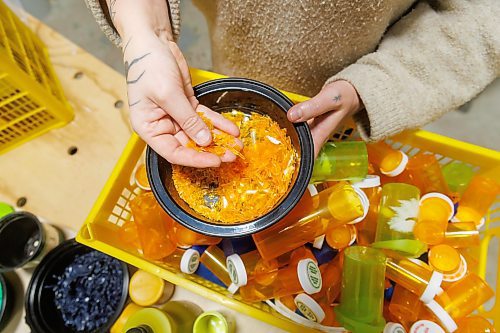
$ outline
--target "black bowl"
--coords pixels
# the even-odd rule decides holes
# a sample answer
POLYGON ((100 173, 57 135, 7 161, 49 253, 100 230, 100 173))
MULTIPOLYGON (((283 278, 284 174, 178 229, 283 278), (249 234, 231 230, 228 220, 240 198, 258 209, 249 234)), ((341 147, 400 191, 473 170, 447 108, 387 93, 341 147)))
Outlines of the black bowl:
MULTIPOLYGON (((57 277, 62 275, 65 269, 74 259, 78 255, 83 255, 93 251, 93 249, 78 243, 73 238, 60 244, 45 256, 35 270, 27 290, 25 298, 26 322, 33 333, 76 333, 77 331, 70 328, 65 325, 60 312, 56 307, 54 299, 54 292, 51 287, 57 283, 57 277)), ((124 263, 120 261, 123 272, 123 282, 119 305, 106 324, 91 332, 94 333, 101 333, 108 332, 111 327, 120 315, 127 300, 128 294, 129 275, 128 266, 124 263)))
POLYGON ((309 184, 313 166, 313 143, 310 131, 306 123, 292 124, 287 118, 286 113, 293 106, 293 102, 277 90, 263 83, 251 80, 238 78, 226 78, 207 82, 194 87, 195 94, 200 103, 219 113, 226 112, 236 109, 243 112, 255 112, 268 115, 282 127, 286 129, 292 143, 297 151, 300 158, 300 163, 293 176, 291 183, 287 192, 271 211, 264 215, 255 219, 237 224, 225 224, 216 223, 197 213, 184 202, 177 193, 171 177, 172 165, 148 146, 146 154, 147 173, 152 190, 161 207, 175 220, 191 230, 210 236, 223 237, 238 237, 252 234, 269 227, 281 220, 298 202, 309 184))

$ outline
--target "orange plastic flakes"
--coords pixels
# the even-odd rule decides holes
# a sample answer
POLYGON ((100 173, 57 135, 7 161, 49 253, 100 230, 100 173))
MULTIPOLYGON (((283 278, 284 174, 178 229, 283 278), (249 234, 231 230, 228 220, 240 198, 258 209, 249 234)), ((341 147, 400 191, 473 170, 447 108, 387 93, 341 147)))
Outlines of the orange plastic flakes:
POLYGON ((243 147, 235 162, 229 163, 224 163, 218 168, 201 169, 174 165, 172 177, 176 188, 180 196, 190 207, 203 216, 217 223, 226 224, 242 223, 263 215, 270 211, 281 199, 288 189, 298 161, 298 155, 285 130, 267 116, 256 113, 247 114, 239 111, 231 111, 222 115, 232 121, 240 128, 240 138, 243 143, 243 147))
POLYGON ((238 146, 234 137, 227 133, 215 129, 213 125, 209 119, 205 117, 203 113, 198 113, 202 119, 207 125, 212 134, 213 139, 210 145, 205 147, 199 146, 192 140, 189 141, 187 145, 188 148, 192 148, 198 151, 208 152, 220 156, 224 155, 227 150, 231 151, 232 153, 241 158, 243 158, 243 156, 240 152, 241 147, 238 146))

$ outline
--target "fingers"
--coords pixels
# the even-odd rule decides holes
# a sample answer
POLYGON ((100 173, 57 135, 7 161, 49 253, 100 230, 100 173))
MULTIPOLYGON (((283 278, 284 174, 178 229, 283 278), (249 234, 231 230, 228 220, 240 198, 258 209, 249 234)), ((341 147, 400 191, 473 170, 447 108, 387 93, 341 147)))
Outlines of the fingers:
POLYGON ((206 117, 210 120, 215 127, 235 137, 238 137, 240 133, 238 127, 231 121, 220 114, 212 110, 205 106, 200 104, 196 110, 199 112, 203 112, 206 117))
POLYGON ((203 121, 193 108, 191 104, 188 100, 183 91, 170 93, 168 98, 162 101, 161 108, 166 111, 188 136, 200 146, 207 146, 212 140, 212 136, 208 127, 203 121))
POLYGON ((324 87, 319 94, 307 101, 297 104, 290 109, 287 114, 288 119, 293 122, 302 122, 319 116, 327 112, 340 109, 342 105, 342 95, 335 85, 331 84, 324 87))
POLYGON ((220 166, 221 162, 221 158, 213 154, 205 152, 198 152, 193 149, 188 148, 181 145, 174 136, 165 134, 150 138, 146 141, 150 147, 170 163, 186 166, 199 168, 216 167, 220 166))
POLYGON ((334 132, 347 116, 347 112, 341 111, 337 112, 332 112, 321 116, 316 118, 310 126, 314 144, 314 153, 315 158, 317 157, 319 152, 324 144, 330 137, 333 132, 334 132))

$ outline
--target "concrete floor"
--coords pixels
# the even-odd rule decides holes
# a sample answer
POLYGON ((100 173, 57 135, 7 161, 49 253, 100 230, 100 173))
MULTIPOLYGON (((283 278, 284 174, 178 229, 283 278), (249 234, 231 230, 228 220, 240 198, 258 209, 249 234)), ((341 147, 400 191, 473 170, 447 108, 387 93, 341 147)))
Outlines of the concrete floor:
MULTIPOLYGON (((123 72, 123 66, 120 52, 114 47, 100 31, 91 15, 85 6, 83 0, 9 0, 13 2, 20 2, 28 12, 45 22, 117 70, 123 72)), ((493 83, 481 94, 465 107, 466 111, 450 112, 435 122, 426 126, 427 130, 500 151, 500 79, 493 83)), ((207 31, 206 22, 202 14, 192 5, 191 0, 181 0, 182 26, 180 45, 191 67, 206 69, 211 69, 210 44, 207 31)))

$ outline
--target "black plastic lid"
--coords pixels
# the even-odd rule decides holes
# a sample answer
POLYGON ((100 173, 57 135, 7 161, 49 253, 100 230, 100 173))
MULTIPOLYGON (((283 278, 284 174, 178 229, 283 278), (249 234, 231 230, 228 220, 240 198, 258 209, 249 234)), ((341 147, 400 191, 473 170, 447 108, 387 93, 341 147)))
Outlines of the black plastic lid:
POLYGON ((179 197, 175 190, 171 182, 171 175, 172 168, 170 163, 157 154, 154 150, 148 147, 146 153, 147 172, 152 191, 162 208, 177 222, 196 232, 215 237, 240 237, 256 233, 275 224, 288 214, 299 201, 307 188, 311 175, 314 161, 313 156, 313 143, 311 133, 306 123, 292 123, 287 120, 286 113, 293 105, 292 101, 279 91, 263 83, 253 80, 238 78, 228 78, 206 82, 194 87, 195 95, 201 103, 218 112, 230 111, 234 109, 265 113, 271 108, 274 113, 272 118, 286 128, 293 143, 300 155, 300 163, 297 169, 297 173, 286 195, 277 206, 263 216, 250 221, 239 224, 218 224, 196 215, 194 211, 179 197), (225 100, 226 105, 221 107, 225 100), (260 105, 264 110, 259 109, 260 105), (234 97, 234 102, 230 99, 234 97))

